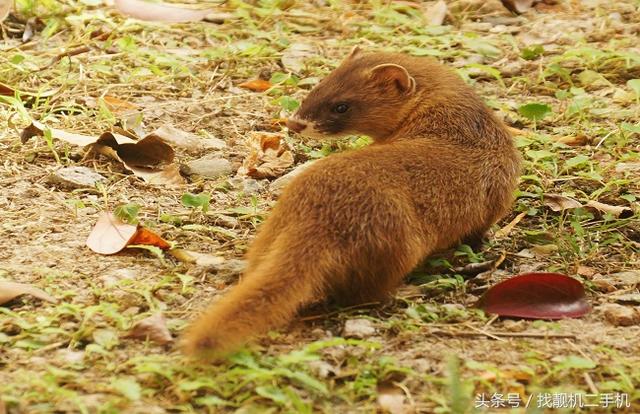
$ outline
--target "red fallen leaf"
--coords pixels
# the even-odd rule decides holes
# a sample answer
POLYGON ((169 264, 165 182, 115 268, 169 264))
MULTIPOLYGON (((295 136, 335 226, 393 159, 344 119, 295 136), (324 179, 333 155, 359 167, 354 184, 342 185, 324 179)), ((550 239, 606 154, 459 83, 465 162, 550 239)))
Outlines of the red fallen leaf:
POLYGON ((259 79, 249 80, 238 85, 241 88, 247 89, 256 92, 263 92, 267 90, 273 86, 270 82, 265 80, 259 79))
POLYGON ((172 246, 169 243, 153 232, 141 226, 128 244, 145 245, 150 245, 155 246, 161 249, 168 249, 172 246))
POLYGON ((587 301, 583 285, 577 280, 571 277, 556 273, 526 273, 506 280, 492 287, 481 297, 476 306, 489 313, 497 314, 501 316, 508 316, 537 319, 556 319, 581 317, 592 309, 587 301))
POLYGON ((94 227, 87 239, 86 244, 91 250, 97 253, 107 255, 114 254, 119 252, 129 245, 135 244, 140 245, 150 245, 165 249, 171 248, 170 244, 154 233, 146 228, 122 222, 121 220, 110 212, 102 212, 94 227))

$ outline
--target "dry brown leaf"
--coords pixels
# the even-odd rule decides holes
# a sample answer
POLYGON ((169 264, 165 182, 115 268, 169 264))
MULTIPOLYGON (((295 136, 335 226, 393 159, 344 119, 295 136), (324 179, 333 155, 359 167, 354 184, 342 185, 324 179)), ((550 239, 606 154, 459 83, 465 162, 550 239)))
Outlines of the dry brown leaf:
POLYGON ((502 4, 509 10, 514 13, 522 13, 530 9, 536 2, 536 0, 501 0, 502 4))
POLYGON ((250 90, 256 92, 263 92, 269 89, 273 86, 269 81, 260 79, 253 79, 255 80, 250 80, 242 83, 238 85, 238 87, 250 90))
POLYGON ((139 227, 133 238, 132 238, 128 244, 134 245, 148 245, 155 246, 161 249, 168 249, 172 246, 168 242, 161 238, 160 236, 148 229, 143 227, 139 227))
POLYGON ((57 303, 56 299, 37 287, 27 284, 5 281, 0 281, 0 306, 14 299, 19 296, 27 294, 35 297, 39 299, 53 303, 57 303))
POLYGON ((447 5, 444 0, 440 0, 426 8, 425 15, 429 24, 433 26, 438 26, 442 25, 446 17, 447 11, 447 5))
POLYGON ((140 321, 134 325, 126 336, 132 338, 147 340, 150 340, 159 344, 164 345, 173 342, 173 338, 166 325, 166 320, 162 314, 163 313, 157 313, 140 321))
MULTIPOLYGON (((96 141, 96 137, 82 134, 73 133, 53 128, 48 128, 51 132, 52 138, 61 140, 74 145, 85 146, 92 144, 96 141)), ((25 143, 34 136, 43 136, 47 127, 37 121, 33 121, 31 125, 24 129, 21 134, 21 139, 22 143, 25 143)))
POLYGON ((208 15, 213 13, 215 9, 196 9, 192 8, 188 5, 159 3, 154 3, 138 0, 114 0, 114 6, 123 14, 138 19, 148 21, 159 21, 171 23, 188 22, 193 22, 202 20, 208 15))
POLYGON ((252 132, 247 143, 250 148, 250 152, 243 162, 243 164, 238 171, 238 176, 247 176, 255 178, 273 178, 282 175, 288 167, 292 165, 294 161, 293 155, 286 144, 281 134, 262 132, 252 132))
POLYGON ((573 146, 580 146, 588 144, 590 141, 589 137, 583 134, 577 134, 579 135, 570 136, 566 136, 558 138, 557 141, 566 145, 573 146))
POLYGON ((550 208, 554 211, 563 211, 569 209, 579 208, 583 205, 578 201, 572 198, 563 195, 557 194, 550 194, 544 194, 544 205, 550 208))
POLYGON ((182 262, 189 263, 193 263, 199 266, 206 267, 217 266, 225 262, 225 259, 222 257, 210 254, 195 252, 183 249, 172 249, 168 252, 171 254, 177 259, 182 262))
POLYGON ((102 97, 105 104, 109 110, 117 114, 118 113, 130 111, 139 109, 139 107, 132 103, 122 100, 118 98, 107 95, 102 97))
POLYGON ((615 206, 602 203, 595 201, 588 201, 585 207, 594 209, 600 212, 612 214, 614 217, 623 219, 631 217, 634 215, 632 208, 621 206, 615 206))
POLYGON ((14 1, 15 0, 0 0, 0 23, 2 23, 8 16, 12 8, 14 1))
POLYGON ((497 231, 496 232, 494 236, 496 238, 501 238, 506 236, 510 234, 510 233, 521 220, 525 217, 527 213, 526 212, 522 212, 516 216, 513 220, 502 228, 497 231))
MULTIPOLYGON (((128 170, 148 183, 156 185, 180 185, 186 182, 180 174, 178 166, 173 162, 175 154, 173 148, 157 135, 150 134, 139 140, 135 139, 135 135, 123 130, 116 130, 119 132, 105 132, 98 137, 81 134, 71 133, 61 130, 50 128, 51 133, 53 138, 75 145, 81 146, 91 152, 102 154, 118 161, 128 170)), ((24 129, 20 135, 23 143, 34 136, 42 136, 47 128, 37 121, 33 121, 31 125, 24 129)))
POLYGON ((91 232, 86 241, 86 245, 93 251, 100 254, 108 255, 117 253, 126 247, 134 237, 138 230, 137 226, 122 222, 122 221, 110 212, 102 212, 99 217, 97 222, 91 232))

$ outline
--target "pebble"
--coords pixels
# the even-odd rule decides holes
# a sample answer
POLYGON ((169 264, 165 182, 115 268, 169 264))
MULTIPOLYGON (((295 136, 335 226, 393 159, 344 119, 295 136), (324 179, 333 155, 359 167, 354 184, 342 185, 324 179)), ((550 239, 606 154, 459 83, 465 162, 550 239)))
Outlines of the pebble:
POLYGON ((232 171, 231 163, 226 159, 219 157, 205 157, 189 162, 183 169, 186 175, 196 174, 208 178, 217 178, 222 176, 229 175, 232 171))
POLYGON ((80 188, 95 187, 96 183, 107 180, 107 179, 90 168, 77 166, 75 167, 66 167, 56 170, 49 178, 49 182, 53 184, 60 185, 67 188, 74 189, 80 188))
POLYGON ((367 338, 372 336, 377 332, 371 321, 367 319, 360 318, 358 319, 353 319, 347 320, 344 326, 343 332, 343 336, 349 338, 353 338, 362 339, 367 338))
POLYGON ((609 323, 615 326, 631 326, 640 323, 640 313, 632 307, 615 304, 606 304, 601 307, 604 312, 604 316, 609 323))

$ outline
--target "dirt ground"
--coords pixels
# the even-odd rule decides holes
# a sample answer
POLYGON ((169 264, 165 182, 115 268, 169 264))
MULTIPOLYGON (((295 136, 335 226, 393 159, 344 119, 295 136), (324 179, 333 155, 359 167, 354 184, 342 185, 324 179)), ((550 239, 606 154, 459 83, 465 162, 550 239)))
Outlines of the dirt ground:
POLYGON ((445 22, 438 21, 436 2, 390 1, 274 0, 214 3, 215 20, 171 24, 130 19, 98 1, 17 1, 18 10, 4 21, 0 52, 0 183, 0 280, 32 284, 58 300, 55 304, 25 295, 0 306, 0 413, 163 413, 167 412, 308 413, 389 412, 393 413, 538 412, 640 413, 640 225, 637 200, 640 195, 640 2, 568 1, 542 3, 520 15, 511 14, 498 1, 448 0, 445 22), (246 142, 252 130, 281 133, 293 152, 294 165, 363 145, 358 136, 331 143, 310 141, 288 133, 281 121, 355 44, 369 50, 391 50, 434 57, 456 68, 514 130, 525 163, 514 209, 475 252, 466 245, 416 270, 391 304, 340 310, 317 305, 288 327, 272 333, 221 363, 211 364, 188 360, 177 351, 174 340, 205 305, 234 284, 241 273, 243 253, 278 197, 269 179, 234 178, 250 150, 246 142), (176 149, 176 163, 183 166, 202 157, 230 162, 217 178, 183 173, 185 185, 148 184, 114 160, 46 135, 22 141, 19 133, 35 119, 50 128, 96 136, 140 115, 147 133, 167 124, 205 140, 222 139, 223 149, 176 149), (593 311, 582 318, 553 321, 494 318, 472 307, 488 286, 513 275, 531 271, 561 272, 583 281, 593 311), (188 264, 158 250, 129 248, 115 255, 99 255, 84 245, 100 213, 124 206, 136 209, 139 222, 180 248, 222 259, 188 264), (52 178, 61 167, 85 166, 105 177, 98 185, 69 187, 52 178), (159 313, 174 342, 131 338, 132 326, 159 313), (560 194, 585 204, 594 201, 627 208, 636 213, 552 206, 544 194, 560 194), (210 194, 208 210, 184 204, 183 194, 210 194), (239 85, 253 79, 268 80, 272 88, 256 93, 239 85), (458 267, 489 261, 481 273, 465 274, 458 267), (521 107, 533 103, 547 109, 537 120, 521 107))

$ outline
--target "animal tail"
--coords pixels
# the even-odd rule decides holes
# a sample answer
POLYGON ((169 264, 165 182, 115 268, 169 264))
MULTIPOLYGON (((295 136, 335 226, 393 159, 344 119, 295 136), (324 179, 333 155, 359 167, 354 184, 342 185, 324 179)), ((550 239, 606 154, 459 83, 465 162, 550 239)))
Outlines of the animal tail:
POLYGON ((253 265, 245 274, 237 286, 219 300, 208 307, 200 317, 188 327, 183 339, 182 346, 184 352, 191 355, 201 355, 218 357, 234 350, 252 338, 269 330, 285 324, 293 318, 300 307, 313 301, 322 290, 323 272, 318 267, 317 257, 311 263, 291 257, 291 250, 272 245, 268 252, 257 265, 253 265))

